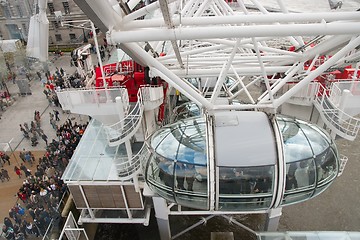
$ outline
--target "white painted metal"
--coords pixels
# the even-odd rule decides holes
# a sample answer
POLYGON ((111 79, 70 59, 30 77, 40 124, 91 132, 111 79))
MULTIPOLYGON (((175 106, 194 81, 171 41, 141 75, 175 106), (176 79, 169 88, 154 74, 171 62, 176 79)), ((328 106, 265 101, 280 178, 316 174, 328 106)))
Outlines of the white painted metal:
POLYGON ((274 103, 275 107, 279 106, 287 100, 294 94, 298 91, 303 87, 310 83, 313 79, 322 73, 333 65, 340 59, 346 55, 349 51, 360 45, 360 37, 357 37, 346 45, 345 47, 340 50, 323 64, 313 71, 298 84, 293 88, 292 88, 278 99, 274 100, 274 103))
POLYGON ((116 31, 114 30, 110 31, 109 37, 111 44, 133 42, 156 41, 200 39, 225 38, 261 37, 274 36, 283 37, 291 35, 298 35, 309 36, 320 35, 355 34, 360 31, 360 25, 355 22, 332 22, 330 23, 317 23, 307 24, 285 25, 265 25, 243 26, 225 26, 221 28, 216 26, 204 27, 199 27, 168 29, 149 29, 126 31, 125 35, 123 31, 116 31))

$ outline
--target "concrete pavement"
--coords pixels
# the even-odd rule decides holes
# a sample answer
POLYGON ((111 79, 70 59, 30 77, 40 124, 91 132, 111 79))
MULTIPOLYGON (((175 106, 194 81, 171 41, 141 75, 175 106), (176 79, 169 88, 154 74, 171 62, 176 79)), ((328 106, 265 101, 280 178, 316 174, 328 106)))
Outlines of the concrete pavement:
MULTIPOLYGON (((14 151, 25 149, 31 151, 44 150, 46 145, 44 141, 40 138, 38 140, 39 144, 35 147, 31 146, 31 140, 24 138, 19 126, 26 121, 30 127, 30 122, 34 120, 34 112, 39 111, 41 115, 41 128, 48 137, 48 142, 57 137, 56 136, 55 132, 50 123, 49 113, 56 109, 59 111, 61 121, 57 122, 59 124, 63 123, 68 117, 75 118, 75 121, 85 121, 89 118, 76 115, 63 113, 61 109, 49 104, 44 93, 43 92, 44 88, 36 74, 29 83, 32 94, 20 96, 17 84, 13 84, 11 81, 7 83, 7 86, 11 95, 15 100, 5 111, 1 112, 2 114, 0 121, 0 150, 6 149, 10 152, 10 148, 14 151)), ((56 59, 53 63, 49 65, 49 69, 52 75, 54 73, 56 67, 60 68, 61 67, 69 74, 73 73, 76 69, 74 67, 70 67, 70 56, 68 53, 56 59)), ((22 77, 18 75, 18 79, 22 77)), ((45 78, 44 72, 42 75, 45 78)), ((54 57, 50 57, 52 60, 54 57)))

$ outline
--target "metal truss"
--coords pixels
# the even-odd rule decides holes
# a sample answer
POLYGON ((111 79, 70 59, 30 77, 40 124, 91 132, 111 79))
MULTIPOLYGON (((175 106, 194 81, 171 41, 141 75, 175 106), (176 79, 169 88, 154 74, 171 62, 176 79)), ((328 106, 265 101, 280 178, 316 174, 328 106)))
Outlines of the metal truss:
POLYGON ((181 1, 171 0, 161 0, 142 6, 140 0, 121 1, 109 0, 105 1, 89 0, 77 4, 84 9, 92 8, 88 15, 92 19, 107 32, 108 43, 120 46, 132 58, 142 64, 150 67, 150 75, 161 77, 187 97, 209 112, 227 109, 262 109, 273 112, 293 95, 317 77, 334 68, 341 68, 351 62, 359 62, 360 54, 358 48, 360 44, 360 12, 338 12, 294 13, 289 11, 282 0, 278 0, 277 12, 270 12, 256 0, 251 0, 252 6, 245 5, 243 0, 230 4, 222 0, 185 0, 181 1), (241 99, 240 104, 232 105, 219 103, 218 98, 227 98, 230 102, 236 99, 241 99), (280 89, 288 82, 298 83, 284 94, 279 94, 280 89), (260 84, 264 85, 263 92, 253 92, 253 87, 260 84), (201 85, 196 87, 189 83, 189 79, 196 79, 201 85), (315 66, 313 72, 304 66, 311 68, 315 66))

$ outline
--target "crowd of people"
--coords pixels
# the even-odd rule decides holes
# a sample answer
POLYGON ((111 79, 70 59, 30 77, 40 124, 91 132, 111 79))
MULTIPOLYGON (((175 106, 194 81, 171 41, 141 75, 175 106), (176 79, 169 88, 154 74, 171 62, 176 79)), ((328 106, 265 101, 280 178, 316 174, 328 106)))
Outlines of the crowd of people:
POLYGON ((16 167, 15 171, 20 178, 23 176, 21 171, 24 172, 25 178, 22 185, 17 193, 18 202, 13 208, 9 210, 9 216, 4 219, 3 233, 5 234, 6 239, 25 239, 28 235, 43 236, 52 219, 54 225, 58 225, 61 221, 61 217, 58 211, 58 206, 59 202, 66 190, 66 186, 60 178, 67 165, 80 139, 86 128, 87 124, 72 123, 70 118, 62 125, 58 126, 56 132, 57 140, 53 139, 48 145, 44 156, 35 161, 34 156, 30 151, 24 151, 19 154, 24 155, 20 168, 16 167), (37 164, 35 173, 33 175, 26 166, 30 164, 37 164))
MULTIPOLYGON (((56 138, 48 142, 46 138, 42 137, 46 144, 46 153, 41 157, 36 159, 33 153, 24 149, 18 153, 22 162, 19 166, 15 166, 14 170, 17 176, 24 179, 23 183, 16 194, 18 200, 14 206, 9 211, 9 216, 4 218, 4 224, 2 228, 3 236, 9 240, 20 240, 25 239, 29 236, 41 237, 45 234, 50 223, 52 222, 54 226, 59 226, 62 219, 58 210, 59 202, 66 191, 66 186, 61 177, 77 145, 88 124, 79 124, 68 118, 62 126, 55 123, 60 120, 58 111, 55 109, 49 113, 50 117, 50 122, 56 131, 56 138), (29 169, 36 165, 34 172, 29 169)), ((39 112, 35 110, 34 117, 34 121, 31 121, 31 128, 25 123, 19 126, 25 136, 26 133, 39 136, 46 136, 40 127, 41 117, 39 112)), ((10 180, 7 170, 1 169, 0 173, 2 181, 10 180)), ((10 163, 9 158, 5 153, 1 156, 1 164, 10 163)))

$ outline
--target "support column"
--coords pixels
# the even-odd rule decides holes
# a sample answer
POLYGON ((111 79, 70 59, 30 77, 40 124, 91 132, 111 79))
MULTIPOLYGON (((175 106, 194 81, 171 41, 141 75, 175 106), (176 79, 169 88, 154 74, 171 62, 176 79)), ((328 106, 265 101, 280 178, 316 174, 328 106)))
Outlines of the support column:
POLYGON ((278 208, 272 209, 268 212, 264 228, 264 231, 277 231, 279 223, 280 218, 282 214, 282 207, 278 208))
POLYGON ((160 197, 152 197, 155 211, 155 215, 157 219, 157 222, 159 231, 160 239, 163 240, 170 240, 171 238, 171 234, 169 221, 169 217, 167 205, 165 199, 164 199, 160 197))

